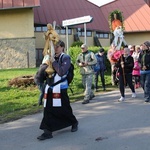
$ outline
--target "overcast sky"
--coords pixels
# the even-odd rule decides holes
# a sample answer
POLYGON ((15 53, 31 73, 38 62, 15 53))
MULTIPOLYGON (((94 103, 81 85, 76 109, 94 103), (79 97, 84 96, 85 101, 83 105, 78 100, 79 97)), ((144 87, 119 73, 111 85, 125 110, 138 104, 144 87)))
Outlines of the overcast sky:
POLYGON ((101 6, 113 1, 115 0, 87 0, 89 1, 100 7, 101 6))

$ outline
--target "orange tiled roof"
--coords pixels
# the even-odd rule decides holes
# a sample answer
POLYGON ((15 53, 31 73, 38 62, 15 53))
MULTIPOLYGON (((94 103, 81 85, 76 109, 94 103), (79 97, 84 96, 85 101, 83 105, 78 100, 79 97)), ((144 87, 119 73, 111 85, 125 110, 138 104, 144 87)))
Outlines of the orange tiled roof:
POLYGON ((123 12, 124 19, 125 31, 126 32, 141 32, 150 31, 150 9, 148 5, 143 1, 145 0, 118 0, 110 4, 103 6, 100 8, 102 11, 105 18, 106 19, 108 19, 108 16, 110 12, 116 9, 117 9, 123 12))

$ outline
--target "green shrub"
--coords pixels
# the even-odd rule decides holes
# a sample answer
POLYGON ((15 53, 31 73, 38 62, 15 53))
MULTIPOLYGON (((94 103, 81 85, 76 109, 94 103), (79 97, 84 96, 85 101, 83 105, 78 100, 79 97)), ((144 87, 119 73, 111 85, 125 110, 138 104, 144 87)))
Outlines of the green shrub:
POLYGON ((81 41, 76 41, 72 43, 71 47, 76 47, 77 46, 78 47, 82 47, 80 46, 84 43, 81 41))

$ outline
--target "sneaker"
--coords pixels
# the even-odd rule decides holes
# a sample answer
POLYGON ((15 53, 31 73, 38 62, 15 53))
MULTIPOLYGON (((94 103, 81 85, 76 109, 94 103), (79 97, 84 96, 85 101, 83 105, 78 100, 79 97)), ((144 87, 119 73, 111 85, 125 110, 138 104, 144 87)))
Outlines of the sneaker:
POLYGON ((78 122, 76 123, 73 125, 72 124, 71 132, 76 132, 78 129, 78 122))
POLYGON ((125 100, 125 98, 121 96, 121 98, 117 101, 121 102, 125 100))
POLYGON ((85 100, 81 103, 84 104, 90 103, 89 102, 89 100, 85 100))
POLYGON ((48 134, 44 133, 42 135, 37 137, 38 140, 44 140, 48 139, 53 138, 52 134, 48 134))
POLYGON ((136 98, 136 93, 132 93, 132 98, 136 98))

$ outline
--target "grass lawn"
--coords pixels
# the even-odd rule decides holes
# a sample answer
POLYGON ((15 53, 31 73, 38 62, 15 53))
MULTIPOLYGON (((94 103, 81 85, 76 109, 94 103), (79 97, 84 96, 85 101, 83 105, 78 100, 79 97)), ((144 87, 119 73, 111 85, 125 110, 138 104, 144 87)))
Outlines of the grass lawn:
MULTIPOLYGON (((37 87, 33 85, 28 87, 22 87, 18 88, 14 87, 9 87, 8 85, 8 81, 16 77, 22 76, 25 75, 33 75, 36 73, 37 69, 38 68, 31 68, 27 69, 14 69, 0 70, 0 123, 2 123, 10 121, 21 118, 24 116, 42 111, 43 107, 42 106, 38 106, 38 101, 39 91, 37 87)), ((70 86, 73 91, 73 95, 70 89, 68 89, 68 92, 70 97, 70 101, 73 102, 84 99, 83 98, 83 90, 81 82, 81 76, 75 69, 75 75, 73 83, 72 82, 70 86)), ((105 79, 106 81, 106 85, 107 91, 113 90, 114 87, 110 86, 111 81, 110 80, 110 73, 106 73, 105 79)), ((101 92, 103 91, 99 91, 97 94, 101 92)))

